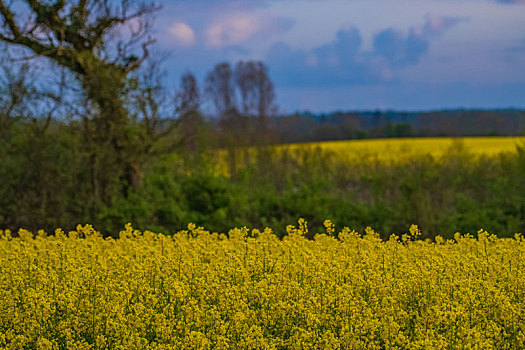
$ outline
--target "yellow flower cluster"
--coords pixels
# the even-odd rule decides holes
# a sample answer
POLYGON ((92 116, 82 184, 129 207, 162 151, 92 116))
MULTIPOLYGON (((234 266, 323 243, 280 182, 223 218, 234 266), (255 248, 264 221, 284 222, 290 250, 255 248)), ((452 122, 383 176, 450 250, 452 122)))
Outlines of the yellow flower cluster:
POLYGON ((326 232, 309 241, 304 236, 308 225, 302 219, 298 225, 287 227, 288 235, 280 240, 268 229, 261 231, 244 228, 231 230, 228 235, 211 233, 191 223, 187 229, 172 236, 136 231, 128 224, 118 239, 104 238, 88 225, 67 234, 60 230, 48 237, 42 230, 35 235, 22 229, 16 234, 0 230, 0 348, 6 349, 324 349, 525 349, 525 241, 520 234, 513 239, 500 239, 481 230, 476 237, 456 234, 454 241, 437 238, 434 242, 418 240, 420 231, 415 225, 405 234, 382 241, 371 228, 363 236, 345 227, 340 233, 330 221, 325 221, 326 232))

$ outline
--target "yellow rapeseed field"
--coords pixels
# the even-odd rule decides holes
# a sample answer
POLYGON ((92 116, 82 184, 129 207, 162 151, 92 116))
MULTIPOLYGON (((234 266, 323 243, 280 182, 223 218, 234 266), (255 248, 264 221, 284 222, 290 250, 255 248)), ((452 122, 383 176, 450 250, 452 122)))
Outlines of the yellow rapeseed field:
MULTIPOLYGON (((419 138, 392 138, 357 140, 331 141, 309 143, 287 144, 269 147, 264 150, 273 154, 278 159, 292 159, 300 163, 309 157, 323 157, 324 161, 355 165, 364 165, 372 163, 381 164, 395 164, 404 163, 418 157, 431 156, 436 159, 456 154, 468 154, 475 157, 480 156, 492 157, 504 153, 515 153, 518 147, 525 147, 525 137, 440 137, 430 138, 423 137, 419 138)), ((241 168, 257 159, 258 147, 245 149, 222 150, 214 155, 215 173, 229 176, 232 157, 234 155, 236 167, 241 168)))
POLYGON ((88 225, 67 234, 58 229, 51 237, 41 230, 35 237, 30 232, 22 230, 16 235, 0 231, 0 349, 362 349, 525 349, 525 241, 520 234, 513 239, 501 239, 480 230, 476 236, 457 234, 454 240, 444 240, 438 236, 434 242, 420 240, 418 227, 412 226, 406 234, 383 241, 369 228, 363 236, 345 227, 338 234, 330 221, 325 222, 326 232, 316 235, 314 241, 303 238, 308 227, 302 219, 297 226, 287 227, 288 234, 281 241, 269 230, 233 229, 228 235, 211 233, 190 223, 187 229, 172 236, 138 231, 127 225, 118 239, 104 238, 88 225))
POLYGON ((438 157, 449 151, 462 150, 477 155, 486 155, 490 156, 506 152, 515 152, 518 146, 525 146, 525 137, 463 137, 459 138, 443 137, 435 138, 394 138, 339 141, 332 141, 313 143, 300 144, 289 146, 291 150, 297 150, 307 148, 319 148, 322 150, 335 153, 353 159, 376 159, 382 161, 396 161, 408 159, 415 156, 419 156, 429 154, 435 157, 438 157))

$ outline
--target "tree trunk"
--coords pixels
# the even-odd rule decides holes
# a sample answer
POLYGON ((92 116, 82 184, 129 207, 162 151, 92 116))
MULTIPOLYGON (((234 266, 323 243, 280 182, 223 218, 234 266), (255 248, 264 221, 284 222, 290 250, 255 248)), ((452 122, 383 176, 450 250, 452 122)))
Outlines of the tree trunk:
POLYGON ((105 204, 110 204, 112 196, 119 191, 122 195, 127 196, 132 185, 133 174, 136 155, 133 149, 133 142, 129 133, 130 123, 127 110, 124 105, 122 94, 125 85, 126 73, 111 65, 97 64, 88 70, 86 75, 81 77, 81 81, 88 98, 98 110, 95 117, 91 121, 93 128, 88 129, 91 134, 86 136, 92 143, 88 149, 96 159, 94 172, 95 176, 94 181, 98 194, 98 199, 105 204))

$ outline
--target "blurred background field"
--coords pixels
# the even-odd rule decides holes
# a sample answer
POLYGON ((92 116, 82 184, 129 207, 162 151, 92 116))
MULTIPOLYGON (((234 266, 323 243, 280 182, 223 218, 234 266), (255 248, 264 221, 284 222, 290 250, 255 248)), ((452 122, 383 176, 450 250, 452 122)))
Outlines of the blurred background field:
MULTIPOLYGON (((525 144, 525 137, 457 137, 453 138, 447 137, 428 137, 426 138, 414 138, 374 139, 343 141, 329 141, 305 144, 306 147, 318 147, 323 150, 340 154, 347 157, 360 159, 373 158, 383 161, 388 162, 400 160, 408 160, 416 156, 420 156, 429 154, 434 157, 439 157, 451 150, 460 148, 474 155, 496 155, 500 153, 516 152, 516 146, 521 146, 525 144)), ((290 148, 302 147, 298 145, 290 148)))
MULTIPOLYGON (((415 158, 426 156, 430 156, 434 158, 439 158, 451 152, 464 152, 476 156, 497 156, 503 153, 515 153, 518 147, 525 146, 525 137, 441 137, 399 138, 388 138, 353 140, 344 140, 300 143, 271 146, 266 149, 267 152, 286 153, 293 157, 294 153, 300 160, 300 154, 306 151, 314 152, 319 151, 336 158, 340 161, 346 161, 353 163, 379 162, 384 164, 409 162, 415 158)), ((227 150, 222 150, 217 161, 220 173, 228 175, 227 166, 221 162, 227 163, 227 150)), ((260 149, 250 148, 248 159, 254 157, 260 149)), ((245 149, 238 152, 244 154, 245 149)))
MULTIPOLYGON (((232 143, 223 139, 232 135, 232 130, 222 131, 211 124, 201 124, 195 143, 197 151, 177 144, 171 152, 163 152, 142 160, 142 164, 132 177, 113 180, 130 182, 125 192, 117 181, 112 183, 112 195, 102 201, 92 182, 90 153, 82 142, 82 130, 78 124, 51 124, 44 134, 40 132, 39 124, 21 122, 11 129, 0 146, 1 161, 0 166, 0 226, 16 231, 20 227, 35 230, 43 228, 52 232, 56 227, 73 228, 78 223, 90 223, 109 236, 128 222, 133 222, 138 228, 167 233, 175 232, 194 222, 216 232, 226 232, 233 227, 282 228, 303 216, 309 222, 313 233, 320 228, 324 219, 332 219, 336 225, 347 226, 360 231, 371 225, 384 239, 414 223, 420 226, 424 237, 452 237, 455 232, 474 233, 482 228, 503 236, 512 236, 517 232, 525 232, 525 155, 522 137, 394 138, 291 144, 262 143, 249 145, 239 137, 232 143)), ((181 136, 176 128, 174 132, 163 144, 176 143, 181 136)), ((276 234, 281 237, 286 233, 276 228, 276 234)))
MULTIPOLYGON (((434 158, 440 158, 451 152, 459 152, 468 153, 474 156, 496 156, 507 153, 517 153, 517 148, 525 145, 525 137, 435 137, 413 138, 390 138, 312 142, 279 145, 267 147, 264 152, 279 154, 286 154, 300 162, 303 152, 321 152, 341 162, 346 162, 354 164, 376 162, 386 164, 410 162, 415 158, 430 156, 434 158)), ((216 165, 217 173, 226 176, 230 176, 228 165, 228 151, 223 149, 217 154, 216 165)), ((254 159, 261 150, 254 147, 247 150, 237 150, 240 165, 254 159)))

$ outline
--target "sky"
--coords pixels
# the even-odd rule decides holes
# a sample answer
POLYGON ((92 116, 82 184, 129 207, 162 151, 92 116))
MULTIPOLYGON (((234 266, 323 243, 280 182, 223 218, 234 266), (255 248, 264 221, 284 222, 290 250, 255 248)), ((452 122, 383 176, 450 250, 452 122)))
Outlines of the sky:
POLYGON ((276 90, 277 102, 282 113, 292 113, 296 111, 328 112, 339 110, 419 110, 465 108, 525 108, 525 0, 202 0, 164 0, 156 21, 155 32, 160 50, 170 53, 166 62, 167 80, 175 87, 185 71, 192 71, 201 82, 215 64, 226 61, 234 63, 240 60, 260 60, 265 61, 276 90))

